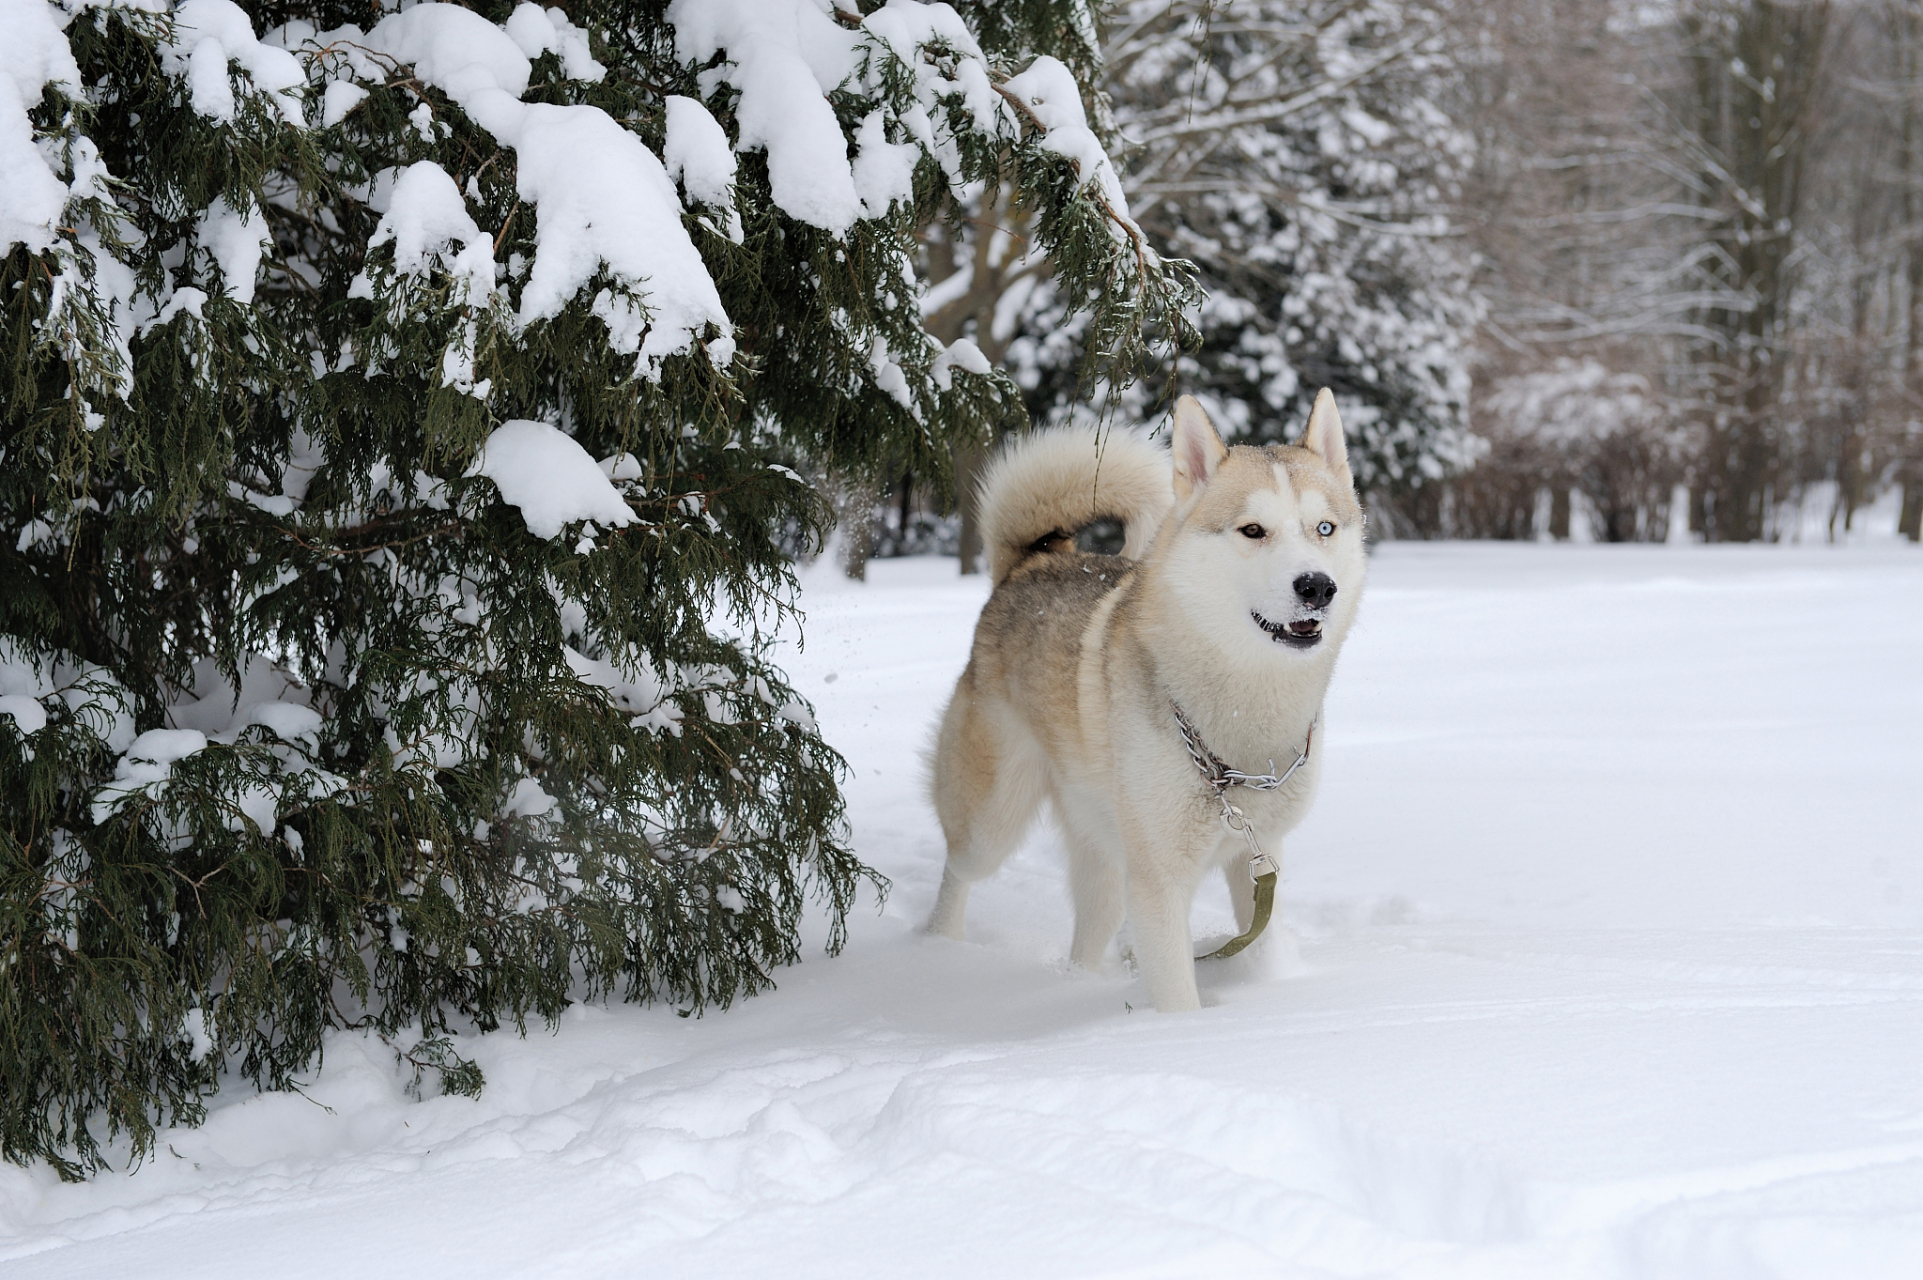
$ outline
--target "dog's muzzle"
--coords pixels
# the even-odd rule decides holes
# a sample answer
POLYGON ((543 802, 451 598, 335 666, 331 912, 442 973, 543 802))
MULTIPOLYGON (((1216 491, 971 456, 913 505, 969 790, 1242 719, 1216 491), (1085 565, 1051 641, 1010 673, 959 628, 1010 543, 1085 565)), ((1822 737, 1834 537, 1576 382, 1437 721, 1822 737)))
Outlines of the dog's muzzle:
POLYGON ((1251 610, 1251 617, 1262 630, 1278 643, 1300 650, 1315 648, 1322 638, 1322 623, 1319 617, 1300 618, 1287 623, 1270 621, 1258 612, 1251 610))

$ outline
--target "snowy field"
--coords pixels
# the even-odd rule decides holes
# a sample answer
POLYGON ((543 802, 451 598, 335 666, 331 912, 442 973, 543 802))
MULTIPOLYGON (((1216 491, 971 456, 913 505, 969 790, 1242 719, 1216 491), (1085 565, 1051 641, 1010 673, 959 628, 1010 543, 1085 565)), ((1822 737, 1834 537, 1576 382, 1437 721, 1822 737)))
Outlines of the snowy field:
MULTIPOLYGON (((166 1135, 159 1159, 136 1172, 63 1187, 47 1172, 0 1167, 0 1268, 9 1280, 144 1276, 1152 1277, 1291 1276, 1616 1277, 1923 1277, 1923 553, 1888 544, 1851 550, 1398 544, 1383 549, 1327 709, 1325 790, 1286 852, 1283 917, 1293 931, 1250 959, 1205 967, 1203 1012, 1159 1017, 1125 970, 1090 976, 1066 967, 1070 917, 1054 837, 1043 832, 973 898, 968 943, 919 936, 940 873, 940 837, 922 795, 920 749, 965 653, 984 588, 937 560, 878 562, 866 587, 812 579, 807 646, 790 667, 854 770, 849 790, 857 848, 895 881, 884 911, 859 914, 846 955, 786 971, 777 990, 726 1013, 683 1021, 670 1009, 578 1008, 552 1036, 485 1038, 472 1049, 490 1080, 483 1098, 409 1101, 381 1045, 337 1037, 306 1095, 225 1097, 203 1129, 166 1135)), ((1227 899, 1215 888, 1195 908, 1198 934, 1229 932, 1227 899)))

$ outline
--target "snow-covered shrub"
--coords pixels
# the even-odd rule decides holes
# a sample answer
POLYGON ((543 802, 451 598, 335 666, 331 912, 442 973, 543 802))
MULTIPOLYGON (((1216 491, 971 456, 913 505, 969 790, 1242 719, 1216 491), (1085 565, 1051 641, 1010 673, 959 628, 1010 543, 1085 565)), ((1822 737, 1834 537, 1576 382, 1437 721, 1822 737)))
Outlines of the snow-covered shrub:
MULTIPOLYGON (((1254 444, 1295 438, 1319 387, 1331 387, 1340 403, 1359 483, 1381 502, 1472 464, 1479 446, 1467 430, 1468 344, 1482 311, 1470 281, 1472 262, 1449 216, 1472 155, 1472 139, 1443 112, 1457 72, 1439 20, 1442 7, 1414 0, 1377 0, 1316 8, 1279 0, 1222 5, 1211 0, 1127 0, 1110 19, 1107 80, 1116 127, 1130 146, 1122 177, 1136 217, 1162 249, 1194 262, 1207 297, 1191 316, 1201 341, 1180 356, 1172 389, 1197 394, 1226 432, 1254 444)), ((1032 398, 1065 407, 1086 375, 1076 361, 1089 340, 1043 288, 1031 308, 1035 317, 1009 357, 1032 398)), ((1150 411, 1153 395, 1137 395, 1130 412, 1150 411)))
POLYGON ((139 1156, 158 1122, 193 1117, 224 1072, 279 1086, 312 1065, 327 1027, 370 1027, 453 1090, 480 1086, 454 1036, 554 1016, 574 997, 668 998, 693 1010, 755 991, 796 954, 798 916, 812 894, 839 925, 869 873, 846 848, 837 757, 765 651, 764 628, 792 599, 779 535, 818 539, 825 510, 782 458, 855 471, 882 457, 932 475, 1014 395, 970 343, 937 344, 921 327, 911 233, 976 183, 1014 180, 1043 211, 1041 237, 1102 325, 1136 328, 1181 291, 1111 195, 1107 166, 1078 124, 1080 86, 1047 44, 1087 15, 1063 0, 1008 6, 797 0, 439 4, 186 0, 176 5, 0 0, 9 55, 0 64, 0 299, 5 299, 0 549, 0 1152, 83 1171, 118 1132, 139 1156))
POLYGON ((1671 520, 1685 514, 1670 512, 1673 488, 1683 477, 1687 435, 1642 375, 1612 371, 1596 358, 1561 358, 1545 367, 1499 379, 1480 406, 1491 447, 1486 460, 1454 487, 1457 504, 1473 508, 1456 512, 1453 532, 1473 536, 1526 537, 1536 530, 1524 510, 1533 513, 1542 490, 1580 492, 1587 500, 1599 538, 1608 541, 1664 540, 1671 520))

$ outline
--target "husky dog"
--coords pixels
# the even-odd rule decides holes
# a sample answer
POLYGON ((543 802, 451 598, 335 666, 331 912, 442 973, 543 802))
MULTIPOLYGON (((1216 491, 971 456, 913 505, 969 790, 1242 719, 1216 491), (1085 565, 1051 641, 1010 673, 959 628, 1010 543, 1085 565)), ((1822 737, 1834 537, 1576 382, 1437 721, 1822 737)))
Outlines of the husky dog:
POLYGON ((1028 435, 997 459, 982 489, 982 530, 994 589, 976 628, 971 658, 944 713, 934 751, 932 789, 948 851, 931 932, 960 939, 970 884, 991 874, 1018 844, 1045 799, 1052 802, 1066 840, 1075 917, 1071 960, 1096 968, 1125 916, 1132 922, 1135 958, 1159 1011, 1199 1007, 1188 915, 1201 878, 1213 867, 1225 872, 1240 927, 1247 931, 1255 910, 1250 846, 1225 824, 1223 806, 1200 772, 1208 755, 1253 775, 1310 754, 1309 761, 1274 791, 1239 790, 1233 802, 1268 855, 1308 810, 1319 774, 1319 753, 1306 752, 1340 646, 1353 620, 1365 574, 1362 516, 1333 397, 1321 391, 1300 446, 1225 447, 1198 402, 1184 396, 1175 408, 1170 455, 1129 434, 1070 429, 1028 435), (1077 552, 1074 530, 1102 517, 1124 521, 1127 537, 1120 557, 1077 552), (1179 717, 1185 717, 1202 750, 1190 753, 1179 717))

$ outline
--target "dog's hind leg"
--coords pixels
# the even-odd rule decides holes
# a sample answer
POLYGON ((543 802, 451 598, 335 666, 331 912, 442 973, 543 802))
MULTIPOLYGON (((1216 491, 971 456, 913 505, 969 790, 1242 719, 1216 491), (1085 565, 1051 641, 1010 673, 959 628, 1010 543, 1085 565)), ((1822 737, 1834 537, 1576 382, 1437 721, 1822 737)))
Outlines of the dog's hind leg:
POLYGON ((965 914, 970 882, 959 878, 951 866, 945 866, 935 906, 926 925, 927 932, 960 941, 964 935, 965 914))
POLYGON ((937 900, 927 930, 956 940, 962 938, 969 886, 993 873, 1017 846, 1031 824, 1046 793, 1047 766, 1038 744, 1007 708, 988 705, 971 696, 965 676, 944 716, 937 744, 934 775, 934 799, 947 844, 947 859, 937 900))
POLYGON ((1109 944, 1120 927, 1126 911, 1126 874, 1113 824, 1096 822, 1085 802, 1057 795, 1056 800, 1069 860, 1069 874, 1075 914, 1075 923, 1070 955, 1072 963, 1091 971, 1099 968, 1109 944))

